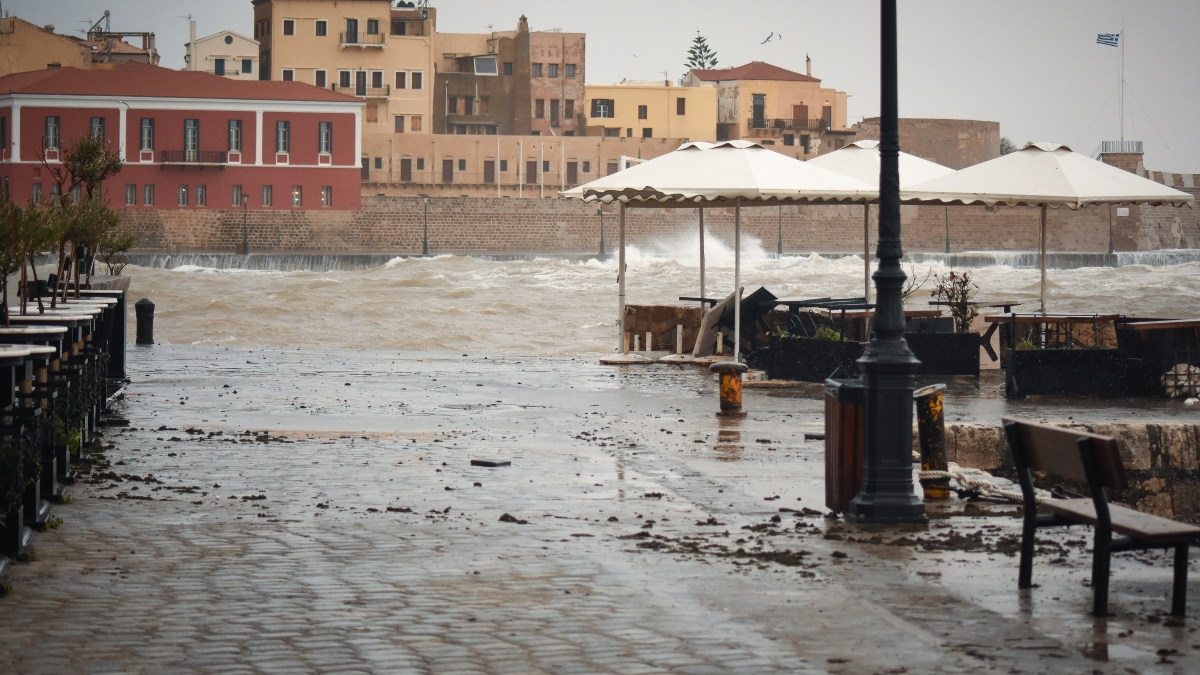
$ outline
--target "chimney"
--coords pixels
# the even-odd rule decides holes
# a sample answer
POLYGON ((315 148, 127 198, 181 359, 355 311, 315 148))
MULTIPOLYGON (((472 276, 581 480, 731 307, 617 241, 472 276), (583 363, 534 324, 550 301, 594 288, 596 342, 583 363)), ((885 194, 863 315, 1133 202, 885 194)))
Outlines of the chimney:
POLYGON ((188 51, 189 70, 197 70, 197 60, 195 55, 196 49, 196 21, 192 20, 189 23, 189 33, 190 39, 188 51))
POLYGON ((527 18, 526 16, 522 15, 519 20, 518 27, 518 33, 529 33, 529 28, 527 18))
POLYGON ((806 75, 810 77, 812 76, 811 60, 806 53, 806 75))

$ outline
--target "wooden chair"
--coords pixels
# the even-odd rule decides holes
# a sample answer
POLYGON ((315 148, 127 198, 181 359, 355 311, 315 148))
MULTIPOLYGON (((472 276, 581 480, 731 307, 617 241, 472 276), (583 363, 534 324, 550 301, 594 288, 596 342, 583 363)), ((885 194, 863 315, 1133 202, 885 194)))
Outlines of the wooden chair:
POLYGON ((1200 540, 1200 528, 1108 503, 1105 489, 1127 489, 1127 479, 1116 441, 1112 438, 1086 432, 1005 418, 1004 427, 1017 470, 1024 501, 1024 517, 1019 574, 1019 588, 1031 588, 1035 533, 1038 528, 1083 524, 1094 526, 1094 542, 1092 584, 1094 589, 1094 615, 1108 615, 1108 593, 1111 553, 1125 551, 1174 548, 1175 552, 1172 616, 1185 615, 1189 544, 1200 540), (1091 496, 1073 495, 1067 499, 1051 499, 1040 505, 1044 513, 1038 515, 1031 470, 1087 483, 1091 496))

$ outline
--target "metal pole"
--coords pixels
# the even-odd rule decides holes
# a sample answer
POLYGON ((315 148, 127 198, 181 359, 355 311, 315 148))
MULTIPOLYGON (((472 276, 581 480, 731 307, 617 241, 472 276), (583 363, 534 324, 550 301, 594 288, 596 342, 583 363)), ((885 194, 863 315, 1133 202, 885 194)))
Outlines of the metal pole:
POLYGON ((700 302, 702 317, 706 311, 707 306, 703 299, 705 296, 705 253, 704 230, 704 209, 699 207, 699 230, 700 240, 699 253, 700 275, 700 296, 702 299, 700 302))
POLYGON ((523 199, 523 190, 522 167, 524 161, 523 152, 523 141, 519 141, 518 144, 517 172, 518 192, 518 197, 523 199))
POLYGON ((881 0, 881 87, 879 236, 876 254, 880 262, 874 276, 877 294, 874 335, 864 356, 859 362, 864 373, 865 423, 865 446, 863 476, 860 491, 851 502, 846 517, 852 521, 882 523, 921 522, 925 520, 924 506, 913 490, 912 434, 914 377, 919 363, 904 341, 905 319, 902 303, 902 289, 906 277, 900 264, 902 253, 898 156, 899 152, 896 0, 881 0))
POLYGON ((778 221, 778 230, 777 251, 777 255, 782 256, 783 251, 782 238, 782 205, 779 206, 778 221))
POLYGON ((544 142, 540 143, 539 158, 539 170, 538 174, 539 178, 539 198, 544 198, 544 177, 545 172, 544 149, 544 142))
POLYGON ((244 193, 241 196, 243 208, 243 255, 249 255, 248 244, 248 227, 247 223, 248 209, 248 195, 244 193))
POLYGON ((945 253, 948 254, 950 253, 950 234, 948 216, 948 205, 945 205, 945 222, 945 253))
POLYGON ((423 255, 429 255, 428 236, 428 208, 429 198, 425 195, 421 195, 424 203, 424 214, 423 237, 423 255))
MULTIPOLYGON (((619 244, 618 267, 619 295, 618 310, 619 314, 618 323, 619 330, 618 337, 618 344, 625 345, 624 339, 625 329, 625 303, 626 299, 625 268, 626 241, 625 236, 626 208, 624 202, 619 202, 619 244)), ((620 350, 628 352, 623 345, 620 350)))
POLYGON ((1040 312, 1044 314, 1046 310, 1047 266, 1047 244, 1046 233, 1047 205, 1042 203, 1041 208, 1040 230, 1039 234, 1040 244, 1040 312))
POLYGON ((733 362, 740 362, 740 335, 741 295, 740 272, 740 198, 735 203, 735 277, 734 336, 733 362))
POLYGON ((1108 205, 1109 227, 1109 235, 1108 252, 1111 256, 1115 251, 1114 247, 1113 224, 1112 205, 1108 205))
POLYGON ((600 245, 599 254, 602 258, 605 254, 604 225, 603 211, 601 206, 597 212, 600 218, 600 245))
POLYGON ((864 253, 863 257, 864 267, 864 303, 870 303, 871 293, 871 287, 870 268, 871 258, 869 250, 869 204, 864 204, 864 253))
POLYGON ((501 190, 500 169, 500 163, 501 159, 500 155, 501 149, 499 133, 497 133, 497 150, 494 171, 494 176, 497 186, 497 197, 502 198, 501 190))

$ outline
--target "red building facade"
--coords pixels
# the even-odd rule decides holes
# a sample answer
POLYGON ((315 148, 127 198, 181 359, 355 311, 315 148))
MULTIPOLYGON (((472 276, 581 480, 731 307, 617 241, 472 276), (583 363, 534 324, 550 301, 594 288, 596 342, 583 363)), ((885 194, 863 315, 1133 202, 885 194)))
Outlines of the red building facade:
POLYGON ((105 182, 104 196, 114 208, 201 209, 315 209, 356 210, 360 207, 361 100, 298 82, 237 81, 196 71, 174 71, 132 62, 107 71, 62 68, 15 74, 0 78, 0 183, 14 201, 44 200, 58 193, 47 167, 57 165, 60 149, 82 136, 98 134, 117 149, 125 163, 123 170, 105 182))

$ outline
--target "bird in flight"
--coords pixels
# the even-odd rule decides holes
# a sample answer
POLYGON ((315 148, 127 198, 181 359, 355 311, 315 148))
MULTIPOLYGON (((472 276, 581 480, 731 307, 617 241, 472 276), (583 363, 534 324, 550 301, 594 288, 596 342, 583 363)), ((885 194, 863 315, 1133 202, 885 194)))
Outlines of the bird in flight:
POLYGON ((770 32, 772 33, 764 40, 759 44, 766 44, 766 43, 771 41, 774 36, 774 32, 770 32))

